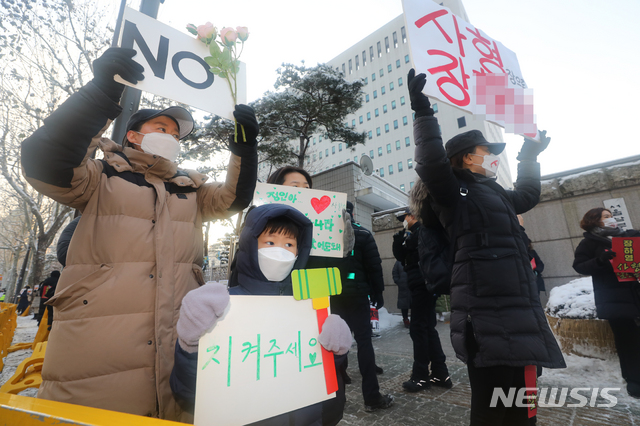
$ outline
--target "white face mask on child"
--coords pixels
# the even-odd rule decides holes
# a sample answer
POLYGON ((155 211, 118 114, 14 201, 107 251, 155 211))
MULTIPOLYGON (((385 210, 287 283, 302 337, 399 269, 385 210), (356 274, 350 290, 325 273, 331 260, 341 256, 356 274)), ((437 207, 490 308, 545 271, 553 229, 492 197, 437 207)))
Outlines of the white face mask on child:
POLYGON ((140 145, 143 151, 150 154, 160 156, 172 162, 176 162, 180 152, 180 143, 170 134, 154 132, 145 134, 140 132, 135 132, 144 136, 140 145))
POLYGON ((267 280, 277 282, 281 281, 289 275, 297 258, 293 253, 281 247, 268 247, 264 248, 258 249, 258 262, 261 271, 267 280))

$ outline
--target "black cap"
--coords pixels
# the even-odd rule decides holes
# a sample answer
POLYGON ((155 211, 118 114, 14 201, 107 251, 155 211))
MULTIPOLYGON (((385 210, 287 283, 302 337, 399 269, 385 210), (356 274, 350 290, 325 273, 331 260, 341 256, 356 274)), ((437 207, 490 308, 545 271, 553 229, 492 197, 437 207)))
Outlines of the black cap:
POLYGON ((447 157, 450 158, 455 155, 468 148, 476 146, 487 146, 491 153, 497 155, 503 151, 506 144, 504 143, 491 143, 487 141, 479 130, 472 130, 457 135, 450 139, 445 145, 447 157))
POLYGON ((406 207, 405 209, 401 211, 396 213, 396 217, 398 221, 403 222, 406 216, 411 214, 409 207, 406 207))
MULTIPOLYGON (((192 131, 194 127, 194 121, 189 111, 181 107, 173 106, 163 110, 147 109, 142 109, 133 114, 127 123, 126 132, 130 131, 134 127, 138 124, 142 123, 159 116, 169 116, 177 122, 179 129, 179 138, 182 139, 189 135, 192 131)), ((125 141, 127 141, 125 133, 125 141)))
POLYGON ((352 216, 353 219, 353 213, 354 205, 349 201, 347 201, 346 207, 346 211, 352 216))

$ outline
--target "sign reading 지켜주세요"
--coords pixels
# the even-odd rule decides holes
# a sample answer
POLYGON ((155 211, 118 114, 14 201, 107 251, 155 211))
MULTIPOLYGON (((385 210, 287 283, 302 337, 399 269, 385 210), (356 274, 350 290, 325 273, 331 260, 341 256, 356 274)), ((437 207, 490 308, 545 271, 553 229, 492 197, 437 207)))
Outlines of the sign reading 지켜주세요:
POLYGON ((344 220, 341 211, 346 208, 347 195, 343 193, 262 183, 257 183, 252 204, 256 206, 275 203, 290 205, 304 214, 313 223, 313 238, 311 256, 336 257, 342 258, 342 249, 344 226, 344 220))
POLYGON ((195 426, 217 425, 221 426, 244 425, 285 413, 335 397, 335 393, 327 394, 327 389, 316 314, 312 306, 312 300, 297 300, 288 296, 232 296, 227 311, 210 332, 201 337, 199 343, 195 416, 195 426))

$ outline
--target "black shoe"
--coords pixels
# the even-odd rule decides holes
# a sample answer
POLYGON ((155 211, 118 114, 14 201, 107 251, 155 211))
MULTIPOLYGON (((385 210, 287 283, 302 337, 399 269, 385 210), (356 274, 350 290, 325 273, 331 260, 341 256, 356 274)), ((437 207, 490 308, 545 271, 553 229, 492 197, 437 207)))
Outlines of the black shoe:
POLYGON ((402 384, 403 388, 409 392, 418 392, 424 390, 430 389, 431 385, 429 381, 411 378, 411 379, 407 381, 402 384))
POLYGON ((384 395, 380 394, 377 400, 370 403, 365 402, 365 412, 372 412, 378 409, 386 409, 390 407, 393 403, 393 396, 388 394, 384 395))
POLYGON ((453 385, 451 380, 449 376, 445 378, 438 377, 433 374, 430 375, 430 380, 431 384, 448 389, 451 389, 453 385))
POLYGON ((345 384, 351 384, 352 382, 352 380, 349 375, 345 372, 342 375, 344 383, 345 384))
POLYGON ((640 383, 631 382, 627 382, 627 391, 629 396, 636 398, 640 398, 640 383))
POLYGON ((375 368, 376 374, 383 374, 383 369, 380 367, 376 365, 375 368))

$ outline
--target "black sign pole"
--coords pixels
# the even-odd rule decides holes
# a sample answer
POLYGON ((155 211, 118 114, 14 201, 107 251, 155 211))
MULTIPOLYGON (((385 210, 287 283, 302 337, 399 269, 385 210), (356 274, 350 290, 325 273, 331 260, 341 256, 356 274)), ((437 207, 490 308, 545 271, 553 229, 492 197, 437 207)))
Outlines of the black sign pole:
MULTIPOLYGON (((123 110, 119 117, 115 120, 111 139, 121 145, 125 136, 126 124, 131 116, 138 110, 141 96, 141 91, 137 89, 126 86, 122 96, 120 104, 123 110)), ((142 0, 139 11, 155 19, 157 16, 160 4, 165 0, 142 0)), ((113 45, 117 45, 117 41, 119 36, 120 28, 122 24, 124 10, 125 0, 122 1, 115 33, 114 38, 113 45)))

